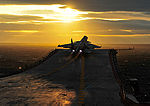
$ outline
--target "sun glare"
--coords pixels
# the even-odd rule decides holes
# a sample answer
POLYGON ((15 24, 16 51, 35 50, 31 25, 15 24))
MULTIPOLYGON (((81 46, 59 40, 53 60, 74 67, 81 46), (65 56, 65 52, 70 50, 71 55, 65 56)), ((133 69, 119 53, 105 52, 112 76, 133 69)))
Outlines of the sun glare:
POLYGON ((61 21, 64 22, 68 22, 77 21, 84 20, 80 17, 78 16, 81 14, 88 14, 88 12, 83 12, 76 9, 73 9, 69 7, 66 7, 66 5, 61 5, 58 4, 54 5, 6 5, 2 6, 1 4, 0 9, 0 14, 16 15, 23 16, 27 15, 28 16, 38 16, 43 18, 44 19, 53 19, 59 22, 61 21))
POLYGON ((77 10, 69 8, 62 9, 58 8, 54 10, 56 12, 56 16, 59 16, 57 18, 66 22, 70 22, 76 20, 77 19, 77 15, 78 16, 81 14, 88 14, 85 12, 81 12, 77 10))

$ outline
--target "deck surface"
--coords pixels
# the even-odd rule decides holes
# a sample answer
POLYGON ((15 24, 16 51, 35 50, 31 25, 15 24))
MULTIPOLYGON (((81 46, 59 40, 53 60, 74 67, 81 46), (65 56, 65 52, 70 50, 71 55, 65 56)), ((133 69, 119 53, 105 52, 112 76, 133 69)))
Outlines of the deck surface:
POLYGON ((49 105, 56 106, 69 105, 73 106, 85 104, 85 106, 121 106, 123 105, 120 100, 119 92, 120 88, 116 81, 112 71, 112 67, 110 63, 109 50, 94 50, 91 54, 84 56, 76 56, 72 57, 68 51, 69 50, 60 50, 44 62, 38 66, 19 74, 0 79, 0 104, 3 105, 49 105))

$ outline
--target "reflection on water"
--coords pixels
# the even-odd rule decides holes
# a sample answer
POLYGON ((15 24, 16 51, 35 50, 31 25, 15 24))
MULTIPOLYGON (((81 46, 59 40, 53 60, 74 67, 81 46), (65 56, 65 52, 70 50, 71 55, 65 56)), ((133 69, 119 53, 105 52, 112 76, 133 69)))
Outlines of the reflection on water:
POLYGON ((0 45, 0 77, 3 76, 15 73, 18 73, 18 71, 17 71, 19 67, 24 67, 28 65, 32 64, 41 59, 49 53, 54 47, 50 46, 39 46, 33 45, 35 46, 25 45, 27 46, 21 45, 6 45, 2 44, 4 45, 0 45))
MULTIPOLYGON (((123 88, 127 94, 133 94, 136 98, 137 100, 141 102, 145 102, 150 100, 150 88, 149 84, 150 78, 150 70, 149 72, 150 66, 150 45, 146 44, 148 45, 117 45, 119 46, 111 45, 104 45, 104 47, 109 48, 109 47, 111 48, 122 49, 120 48, 126 49, 134 47, 134 50, 119 50, 117 56, 118 63, 119 69, 119 76, 122 82, 123 88), (135 81, 129 81, 129 79, 136 79, 138 80, 134 82, 135 81), (132 84, 133 83, 133 86, 132 84)), ((127 102, 127 106, 129 105, 127 102)))

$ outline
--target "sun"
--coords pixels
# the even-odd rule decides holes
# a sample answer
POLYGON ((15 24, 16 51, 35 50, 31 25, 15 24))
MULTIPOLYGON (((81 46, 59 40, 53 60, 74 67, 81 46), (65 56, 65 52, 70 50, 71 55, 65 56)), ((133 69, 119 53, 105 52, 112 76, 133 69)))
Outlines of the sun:
POLYGON ((64 9, 60 8, 57 8, 53 11, 55 11, 55 16, 57 17, 54 17, 65 22, 69 22, 76 21, 80 20, 80 16, 79 18, 80 14, 88 14, 86 12, 82 12, 75 9, 69 8, 62 8, 64 9))
POLYGON ((70 21, 76 17, 81 13, 76 10, 69 8, 65 8, 67 9, 62 10, 60 13, 62 20, 67 21, 67 20, 70 21))

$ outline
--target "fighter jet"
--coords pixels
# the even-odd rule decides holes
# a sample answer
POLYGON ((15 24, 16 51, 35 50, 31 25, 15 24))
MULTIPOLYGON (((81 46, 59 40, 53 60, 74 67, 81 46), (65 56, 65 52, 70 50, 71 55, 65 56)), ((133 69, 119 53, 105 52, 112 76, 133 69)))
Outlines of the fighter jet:
POLYGON ((96 46, 98 45, 91 44, 91 42, 87 41, 88 37, 86 36, 85 36, 79 41, 73 42, 72 37, 71 39, 71 43, 62 45, 58 45, 58 47, 69 48, 71 48, 69 49, 73 52, 71 53, 80 53, 84 52, 84 53, 90 50, 97 48, 101 48, 101 46, 96 46))

